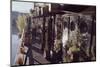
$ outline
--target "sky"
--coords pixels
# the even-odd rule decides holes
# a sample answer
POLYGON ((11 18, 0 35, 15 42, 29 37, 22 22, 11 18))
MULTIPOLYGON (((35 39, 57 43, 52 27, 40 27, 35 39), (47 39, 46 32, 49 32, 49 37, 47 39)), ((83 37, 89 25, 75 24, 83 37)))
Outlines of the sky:
POLYGON ((34 3, 28 2, 21 2, 13 1, 12 4, 12 11, 16 11, 24 13, 29 13, 30 9, 32 9, 34 5, 34 3))

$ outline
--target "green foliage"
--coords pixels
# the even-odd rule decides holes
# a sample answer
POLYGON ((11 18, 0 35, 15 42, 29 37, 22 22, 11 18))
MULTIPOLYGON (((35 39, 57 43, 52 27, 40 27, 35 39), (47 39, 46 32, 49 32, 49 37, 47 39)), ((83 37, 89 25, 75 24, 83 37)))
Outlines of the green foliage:
POLYGON ((55 40, 54 47, 54 51, 58 52, 61 48, 61 40, 55 40))
POLYGON ((63 59, 63 62, 72 62, 74 57, 73 58, 73 53, 76 53, 80 51, 80 43, 79 45, 80 41, 81 37, 80 38, 81 35, 79 30, 77 30, 77 33, 75 35, 76 39, 74 39, 74 36, 71 40, 69 37, 69 41, 68 39, 67 44, 65 48, 66 53, 63 59))

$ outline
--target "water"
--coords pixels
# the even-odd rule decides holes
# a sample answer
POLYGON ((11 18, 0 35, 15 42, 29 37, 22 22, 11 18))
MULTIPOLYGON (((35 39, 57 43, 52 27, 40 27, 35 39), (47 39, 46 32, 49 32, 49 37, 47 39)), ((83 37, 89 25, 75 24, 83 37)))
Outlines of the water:
POLYGON ((15 65, 15 60, 17 53, 19 44, 19 40, 18 35, 14 34, 12 34, 12 38, 11 47, 12 50, 11 51, 12 55, 11 53, 11 65, 15 65))

